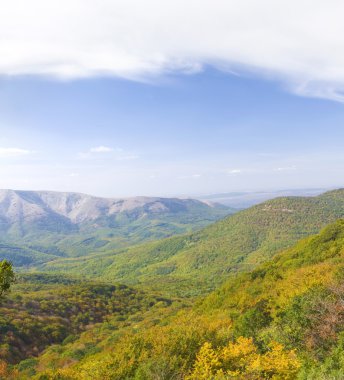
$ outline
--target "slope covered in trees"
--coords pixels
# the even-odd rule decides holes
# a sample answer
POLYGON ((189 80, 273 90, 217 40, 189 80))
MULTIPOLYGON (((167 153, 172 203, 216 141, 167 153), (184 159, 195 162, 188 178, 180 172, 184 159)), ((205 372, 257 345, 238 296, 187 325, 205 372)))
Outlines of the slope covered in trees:
POLYGON ((101 325, 82 334, 80 339, 48 350, 28 369, 23 365, 18 365, 22 375, 26 377, 29 370, 36 379, 140 379, 144 380, 157 379, 270 379, 342 379, 344 368, 344 286, 344 221, 340 220, 324 229, 320 234, 305 239, 249 273, 243 273, 231 278, 217 290, 198 302, 192 309, 184 309, 176 315, 141 321, 118 334, 114 334, 108 325, 101 325), (105 338, 95 344, 97 352, 81 355, 73 362, 67 358, 78 348, 89 345, 105 329, 105 338))
POLYGON ((73 273, 93 277, 100 277, 104 280, 124 282, 131 285, 137 284, 166 292, 168 294, 193 296, 209 292, 231 275, 239 272, 252 270, 261 263, 269 259, 279 251, 292 245, 300 239, 318 232, 322 227, 344 216, 344 190, 337 190, 314 197, 289 197, 275 199, 250 208, 211 225, 198 232, 115 251, 83 258, 54 260, 41 267, 44 271, 56 271, 73 273))
MULTIPOLYGON (((0 359, 12 364, 37 355, 50 345, 75 340, 78 334, 111 317, 113 321, 113 329, 118 329, 127 323, 130 318, 143 314, 158 304, 168 307, 172 302, 168 299, 146 294, 139 290, 131 288, 121 284, 109 285, 93 282, 78 281, 72 278, 42 274, 24 275, 19 277, 10 294, 0 304, 0 359)), ((92 351, 92 347, 83 348, 82 352, 92 351)))

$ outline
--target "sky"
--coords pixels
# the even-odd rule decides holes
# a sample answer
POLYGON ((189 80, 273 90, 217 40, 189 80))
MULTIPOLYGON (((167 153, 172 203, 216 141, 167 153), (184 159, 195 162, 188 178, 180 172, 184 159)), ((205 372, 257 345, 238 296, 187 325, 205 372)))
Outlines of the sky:
POLYGON ((0 188, 40 190, 75 191, 110 197, 145 195, 175 196, 200 195, 224 192, 270 190, 297 188, 326 188, 343 186, 344 168, 344 60, 343 25, 344 4, 339 1, 311 1, 231 0, 176 1, 131 0, 7 1, 0 1, 0 188))

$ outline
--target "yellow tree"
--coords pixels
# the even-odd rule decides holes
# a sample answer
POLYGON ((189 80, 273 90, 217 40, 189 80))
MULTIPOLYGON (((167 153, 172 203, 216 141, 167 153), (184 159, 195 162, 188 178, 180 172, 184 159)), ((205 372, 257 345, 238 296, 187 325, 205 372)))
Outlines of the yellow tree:
POLYGON ((221 363, 219 359, 218 354, 212 347, 211 343, 205 342, 201 348, 196 358, 194 366, 193 371, 190 375, 186 377, 186 380, 206 380, 213 379, 219 372, 221 365, 221 363))

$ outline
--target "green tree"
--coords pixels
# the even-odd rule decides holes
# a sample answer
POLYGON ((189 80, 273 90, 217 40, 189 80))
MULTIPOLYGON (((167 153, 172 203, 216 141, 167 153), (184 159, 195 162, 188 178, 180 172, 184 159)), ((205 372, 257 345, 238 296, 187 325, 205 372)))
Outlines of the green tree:
POLYGON ((4 261, 0 261, 0 297, 2 297, 5 292, 8 291, 11 285, 14 281, 15 279, 15 275, 13 270, 12 263, 6 260, 2 260, 4 261))
POLYGON ((261 329, 268 326, 272 322, 272 318, 269 311, 268 304, 266 300, 260 300, 254 308, 250 309, 246 312, 240 316, 236 323, 234 328, 234 332, 236 337, 243 336, 248 338, 252 337, 256 340, 257 335, 261 329))

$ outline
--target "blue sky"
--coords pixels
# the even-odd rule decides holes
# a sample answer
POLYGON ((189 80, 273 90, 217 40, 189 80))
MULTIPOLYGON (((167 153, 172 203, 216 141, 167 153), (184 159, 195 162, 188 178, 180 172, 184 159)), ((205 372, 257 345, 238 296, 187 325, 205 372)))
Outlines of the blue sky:
MULTIPOLYGON (((105 196, 162 195, 195 195, 220 192, 342 186, 344 170, 344 107, 342 95, 344 73, 339 70, 344 60, 343 46, 331 29, 319 23, 317 17, 328 18, 331 26, 341 27, 342 21, 333 18, 339 11, 322 5, 315 6, 310 20, 306 1, 299 2, 301 17, 289 25, 285 14, 290 3, 283 2, 284 10, 276 9, 271 19, 250 1, 243 1, 241 6, 232 1, 204 1, 204 8, 198 9, 199 18, 180 19, 181 1, 168 2, 169 14, 154 1, 144 0, 145 12, 133 11, 142 4, 134 1, 103 2, 88 9, 80 1, 63 2, 54 10, 54 21, 63 20, 65 28, 59 29, 53 22, 40 25, 41 19, 49 20, 51 9, 44 8, 44 1, 34 0, 28 10, 24 1, 15 0, 17 8, 6 7, 0 29, 7 36, 0 43, 0 188, 9 188, 78 191, 105 196), (95 23, 91 29, 84 26, 95 11, 103 22, 95 23), (21 21, 22 30, 13 32, 11 21, 21 21), (323 39, 309 40, 312 29, 315 39, 321 30, 323 39), (75 22, 78 12, 77 30, 67 36, 75 22), (233 17, 232 29, 227 30, 227 18, 233 17), (70 11, 70 18, 65 16, 61 9, 70 11), (124 17, 115 29, 118 16, 124 17), (23 9, 22 14, 17 12, 19 4, 23 9), (327 51, 330 41, 333 51, 327 51), (254 10, 248 15, 247 6, 254 10)), ((189 16, 197 8, 182 8, 189 16)), ((273 2, 263 1, 273 8, 273 2)))
POLYGON ((60 81, 31 77, 2 78, 0 82, 0 119, 1 129, 0 146, 4 148, 16 147, 26 151, 22 153, 0 152, 1 168, 1 187, 79 191, 108 196, 119 196, 140 194, 171 195, 230 191, 310 187, 328 187, 340 185, 344 169, 344 155, 342 148, 344 133, 344 105, 333 101, 296 96, 286 91, 281 84, 253 77, 232 75, 212 69, 208 69, 201 73, 190 75, 176 75, 151 83, 141 83, 120 79, 106 78, 60 81))

